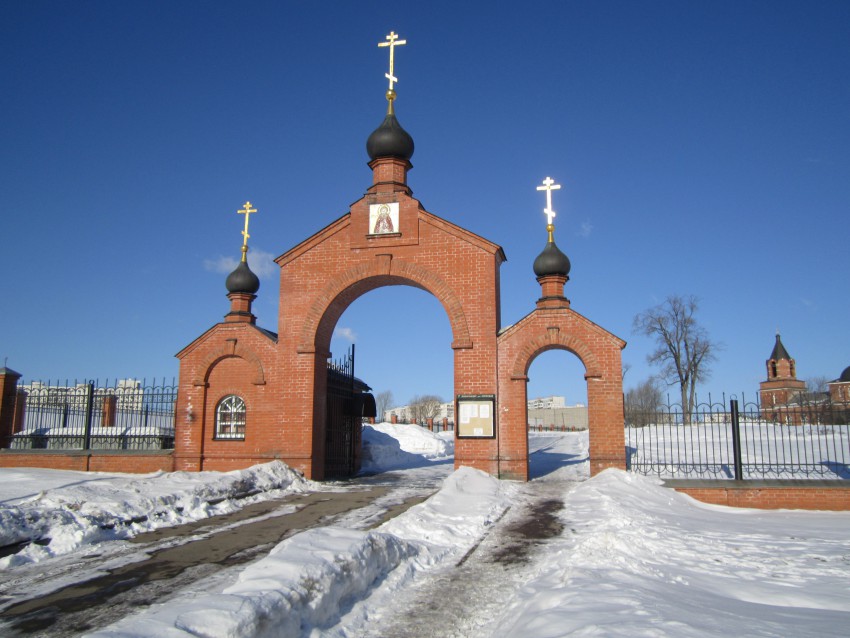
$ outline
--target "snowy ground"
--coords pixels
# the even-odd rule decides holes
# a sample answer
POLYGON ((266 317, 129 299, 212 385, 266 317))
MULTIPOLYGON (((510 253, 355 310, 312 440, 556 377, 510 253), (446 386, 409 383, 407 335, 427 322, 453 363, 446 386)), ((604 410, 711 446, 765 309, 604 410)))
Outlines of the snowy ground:
MULTIPOLYGON (((587 433, 531 436, 533 481, 528 484, 502 482, 467 467, 451 473, 452 439, 411 426, 382 425, 365 430, 369 471, 394 468, 399 485, 431 476, 443 485, 436 495, 373 530, 355 529, 343 523, 302 532, 280 543, 269 555, 211 585, 192 588, 90 635, 99 636, 298 636, 347 638, 357 636, 728 636, 845 636, 850 620, 850 513, 742 510, 705 505, 663 487, 655 479, 609 470, 587 481, 587 433)), ((233 473, 159 474, 142 477, 33 470, 0 470, 0 533, 5 543, 41 538, 53 540, 2 560, 0 578, 24 579, 31 569, 108 546, 108 541, 154 527, 204 516, 288 490, 329 489, 304 481, 279 463, 233 473)))

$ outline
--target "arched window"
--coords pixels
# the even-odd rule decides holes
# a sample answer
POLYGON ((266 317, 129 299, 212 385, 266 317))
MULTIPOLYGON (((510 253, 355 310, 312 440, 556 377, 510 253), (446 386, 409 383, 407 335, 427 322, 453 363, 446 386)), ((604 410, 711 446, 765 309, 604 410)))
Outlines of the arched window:
POLYGON ((244 400, 240 397, 235 395, 230 395, 223 398, 219 403, 216 409, 216 421, 215 438, 220 439, 245 439, 246 414, 246 408, 244 400))

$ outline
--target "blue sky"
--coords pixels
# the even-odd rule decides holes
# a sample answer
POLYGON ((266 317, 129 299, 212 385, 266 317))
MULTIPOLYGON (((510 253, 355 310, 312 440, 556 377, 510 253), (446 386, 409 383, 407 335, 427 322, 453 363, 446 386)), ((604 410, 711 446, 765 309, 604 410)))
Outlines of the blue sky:
MULTIPOLYGON (((652 342, 631 332, 633 316, 673 293, 698 295, 701 321, 714 339, 724 344, 703 391, 755 393, 778 327, 802 377, 837 376, 850 362, 846 264, 850 187, 850 4, 846 2, 250 2, 13 2, 0 3, 0 148, 0 199, 5 210, 0 245, 5 274, 0 326, 0 359, 29 379, 175 375, 176 353, 229 311, 223 280, 239 256, 243 218, 234 212, 248 199, 260 210, 251 220, 251 247, 262 286, 254 308, 261 326, 277 331, 276 257, 342 215, 371 183, 364 141, 383 118, 387 51, 376 46, 392 29, 408 41, 396 55, 397 117, 417 143, 409 183, 426 209, 502 245, 509 259, 502 267, 502 325, 512 324, 531 310, 540 290, 530 266, 546 242, 544 199, 534 188, 548 175, 563 186, 555 195, 556 242, 574 264, 566 293, 575 310, 628 341, 626 388, 654 372, 644 361, 652 342)), ((356 301, 339 321, 334 355, 355 340, 358 374, 378 391, 392 390, 398 404, 419 393, 453 394, 449 322, 435 299, 417 289, 396 287, 374 291, 356 301)), ((569 402, 585 401, 581 364, 566 352, 549 352, 532 364, 529 395, 565 394, 569 402)))

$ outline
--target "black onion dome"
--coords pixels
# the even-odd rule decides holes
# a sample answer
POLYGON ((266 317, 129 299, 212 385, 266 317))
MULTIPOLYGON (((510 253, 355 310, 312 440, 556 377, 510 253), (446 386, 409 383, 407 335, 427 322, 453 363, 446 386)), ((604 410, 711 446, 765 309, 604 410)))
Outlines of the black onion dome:
POLYGON ((372 132, 367 140, 366 149, 371 161, 379 157, 395 157, 408 160, 412 157, 414 150, 414 143, 412 138, 401 126, 393 113, 389 113, 379 127, 372 132))
POLYGON ((246 262, 241 261, 236 268, 226 279, 226 286, 229 293, 242 293, 255 294, 258 290, 260 286, 259 278, 251 271, 246 262))
POLYGON ((850 382, 850 366, 848 366, 848 367, 844 369, 838 380, 840 382, 850 382))
POLYGON ((566 255, 559 249, 553 241, 550 241, 535 260, 533 266, 534 271, 537 277, 556 275, 568 276, 571 266, 570 261, 566 255))

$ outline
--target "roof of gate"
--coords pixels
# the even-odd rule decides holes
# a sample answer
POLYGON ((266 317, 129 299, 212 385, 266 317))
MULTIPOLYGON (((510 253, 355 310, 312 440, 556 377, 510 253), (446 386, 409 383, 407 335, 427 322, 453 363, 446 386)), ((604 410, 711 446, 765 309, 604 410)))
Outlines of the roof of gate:
MULTIPOLYGON (((470 243, 485 251, 497 256, 500 264, 508 260, 501 246, 492 242, 481 236, 425 210, 420 205, 419 212, 420 219, 452 235, 470 243)), ((352 214, 348 212, 279 256, 274 261, 281 267, 291 262, 313 247, 322 243, 335 234, 347 228, 352 214)))

